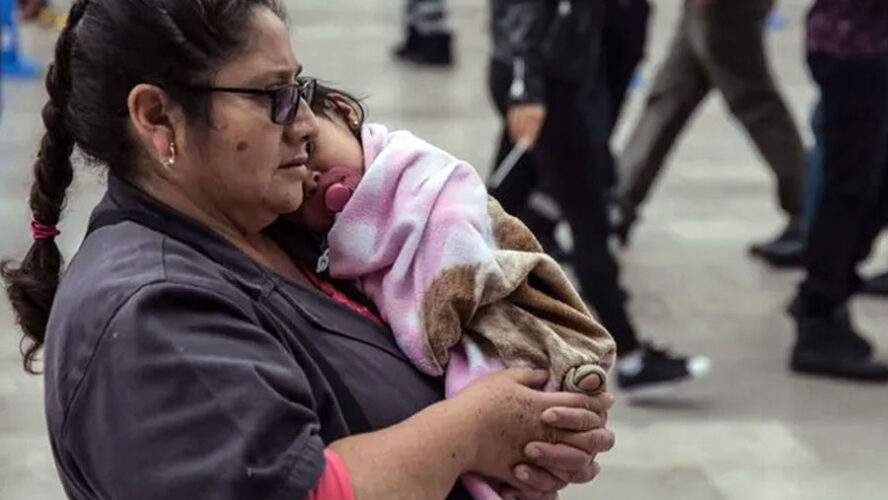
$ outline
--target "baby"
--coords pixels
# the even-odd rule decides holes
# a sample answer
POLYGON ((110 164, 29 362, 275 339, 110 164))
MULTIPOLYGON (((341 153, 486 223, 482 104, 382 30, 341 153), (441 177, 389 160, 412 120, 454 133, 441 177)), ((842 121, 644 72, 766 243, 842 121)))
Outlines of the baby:
POLYGON ((308 184, 305 203, 290 220, 326 238, 317 271, 341 280, 356 280, 393 330, 400 348, 420 370, 435 376, 448 375, 448 396, 460 390, 467 380, 455 387, 447 371, 455 361, 477 370, 476 362, 550 370, 549 389, 593 393, 604 390, 605 375, 613 363, 615 345, 607 332, 593 318, 559 266, 546 255, 523 223, 505 213, 487 193, 484 183, 473 167, 404 131, 390 132, 381 125, 363 123, 363 106, 347 94, 318 84, 312 106, 319 120, 319 132, 309 151, 314 181, 308 184))
MULTIPOLYGON (((614 362, 615 344, 605 329, 595 321, 557 263, 543 252, 541 247, 523 223, 505 213, 496 201, 489 197, 484 183, 473 167, 404 131, 390 132, 381 125, 363 123, 364 110, 357 99, 318 84, 312 104, 319 121, 319 132, 309 151, 309 168, 314 174, 301 209, 289 217, 292 222, 322 236, 323 251, 316 270, 341 280, 354 280, 392 329, 401 350, 422 372, 444 378, 448 398, 483 374, 506 367, 545 369, 551 374, 546 389, 595 394, 605 389, 606 374, 614 362)), ((476 499, 500 498, 485 482, 470 478, 465 483, 476 499)))

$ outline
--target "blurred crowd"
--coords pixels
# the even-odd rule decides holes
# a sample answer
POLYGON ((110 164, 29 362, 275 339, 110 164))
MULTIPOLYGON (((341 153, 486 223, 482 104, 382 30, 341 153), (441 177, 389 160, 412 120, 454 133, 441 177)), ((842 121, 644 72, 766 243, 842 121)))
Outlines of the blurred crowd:
MULTIPOLYGON (((644 56, 648 22, 653 8, 647 0, 603 0, 598 2, 519 0, 491 0, 492 47, 489 75, 490 94, 504 125, 489 188, 509 211, 520 216, 551 255, 573 266, 583 295, 615 337, 619 352, 616 380, 625 392, 660 389, 701 376, 709 366, 705 357, 674 354, 640 338, 625 307, 630 294, 620 287, 618 260, 609 243, 615 239, 625 248, 675 143, 698 106, 713 90, 719 93, 774 175, 777 200, 786 217, 785 229, 771 240, 751 244, 748 252, 769 267, 805 269, 806 275, 787 311, 796 322, 796 341, 789 358, 790 369, 799 373, 872 381, 888 381, 888 365, 873 357, 874 347, 853 323, 847 304, 856 293, 888 297, 888 271, 865 280, 857 271, 888 222, 888 4, 883 0, 813 0, 806 20, 807 63, 821 95, 810 120, 815 142, 806 148, 770 70, 765 39, 766 23, 775 8, 774 0, 686 0, 666 56, 647 91, 643 111, 621 152, 614 152, 610 143, 635 71, 644 56), (561 221, 571 226, 573 248, 563 248, 553 233, 561 221)), ((406 5, 404 43, 395 49, 394 56, 407 63, 438 66, 454 65, 453 37, 444 0, 409 0, 406 5)))

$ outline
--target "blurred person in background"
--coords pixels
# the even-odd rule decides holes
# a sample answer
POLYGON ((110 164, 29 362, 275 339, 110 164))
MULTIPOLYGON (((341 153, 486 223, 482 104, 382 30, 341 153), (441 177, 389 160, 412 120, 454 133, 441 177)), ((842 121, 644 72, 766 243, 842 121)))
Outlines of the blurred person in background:
MULTIPOLYGON (((574 242, 573 266, 581 293, 613 336, 618 347, 617 382, 622 391, 640 393, 667 388, 701 375, 708 369, 708 359, 672 354, 640 340, 626 308, 627 295, 619 285, 619 267, 607 244, 611 231, 603 181, 611 119, 608 102, 607 80, 601 66, 606 9, 612 4, 608 2, 525 0, 491 0, 493 50, 489 78, 491 94, 504 123, 499 159, 508 156, 516 144, 530 151, 492 191, 507 211, 526 216, 528 204, 535 205, 530 193, 535 189, 547 194, 551 221, 562 215, 570 227, 574 242)), ((540 225, 524 218, 530 227, 538 230, 540 225)))
MULTIPOLYGON (((593 86, 590 101, 592 108, 589 112, 598 120, 607 119, 606 124, 592 129, 593 135, 590 139, 594 150, 599 151, 604 148, 604 165, 599 168, 592 166, 601 172, 601 187, 610 206, 613 200, 617 170, 611 142, 636 71, 645 54, 651 8, 648 0, 604 0, 606 8, 599 70, 603 79, 593 86)), ((563 217, 556 201, 540 190, 535 189, 538 181, 531 154, 521 157, 507 178, 503 180, 504 185, 499 191, 510 191, 512 197, 525 198, 525 205, 517 212, 525 223, 532 228, 546 251, 557 260, 567 263, 571 258, 571 250, 564 248, 555 237, 556 230, 563 217)), ((515 145, 511 140, 508 130, 504 126, 495 160, 494 171, 504 161, 515 145)))
POLYGON ((888 3, 883 0, 815 0, 808 17, 807 32, 808 65, 821 93, 823 176, 808 239, 806 277, 789 309, 796 321, 797 338, 789 362, 794 372, 870 381, 888 381, 888 364, 873 359, 873 344, 856 331, 847 302, 862 284, 855 269, 870 253, 875 239, 884 226, 888 207, 888 3))
POLYGON ((394 54, 397 59, 421 65, 436 66, 449 66, 453 64, 453 36, 449 26, 445 0, 406 0, 404 17, 406 30, 405 38, 401 44, 394 50, 394 54))
POLYGON ((636 220, 639 207, 645 200, 675 143, 691 116, 711 90, 717 89, 724 98, 730 111, 743 126, 776 176, 779 202, 789 221, 780 235, 766 243, 751 246, 751 252, 768 260, 775 258, 800 260, 803 256, 805 235, 804 200, 805 152, 800 135, 780 95, 768 66, 764 38, 764 24, 774 0, 685 0, 684 11, 667 57, 653 81, 644 110, 621 154, 618 199, 620 218, 617 232, 624 245, 628 242, 629 234, 636 220))

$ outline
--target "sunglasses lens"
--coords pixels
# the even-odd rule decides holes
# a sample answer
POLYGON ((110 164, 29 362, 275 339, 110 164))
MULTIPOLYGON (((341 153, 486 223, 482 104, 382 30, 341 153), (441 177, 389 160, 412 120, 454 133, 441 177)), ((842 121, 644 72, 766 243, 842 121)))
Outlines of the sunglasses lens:
POLYGON ((293 122, 298 111, 299 104, 298 95, 299 93, 296 86, 291 85, 277 90, 274 95, 273 105, 274 123, 286 125, 293 122))

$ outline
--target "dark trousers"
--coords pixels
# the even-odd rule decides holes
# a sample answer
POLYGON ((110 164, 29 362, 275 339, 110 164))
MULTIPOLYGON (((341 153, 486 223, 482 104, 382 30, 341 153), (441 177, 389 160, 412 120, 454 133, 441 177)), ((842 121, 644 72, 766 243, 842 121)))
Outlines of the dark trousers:
POLYGON ((888 55, 864 58, 839 58, 821 53, 809 56, 810 69, 821 91, 823 107, 823 180, 819 202, 810 231, 806 280, 801 284, 800 293, 806 314, 814 316, 828 315, 845 303, 861 282, 856 271, 857 265, 870 254, 874 240, 888 217, 888 55))
POLYGON ((651 10, 648 0, 629 0, 609 3, 604 29, 603 54, 608 95, 608 109, 609 121, 607 165, 603 173, 603 181, 608 192, 616 187, 618 173, 615 159, 610 143, 622 112, 630 84, 638 66, 644 57, 648 34, 648 22, 651 10))
MULTIPOLYGON (((618 265, 608 246, 610 230, 604 194, 601 184, 601 172, 605 150, 603 144, 596 148, 590 138, 604 138, 608 122, 606 113, 588 113, 595 108, 590 101, 590 94, 606 99, 607 92, 590 92, 579 85, 549 79, 546 83, 547 118, 537 145, 492 194, 500 200, 506 210, 520 216, 531 191, 538 188, 556 199, 564 218, 570 226, 574 241, 574 268, 578 278, 582 295, 596 311, 600 320, 614 337, 621 355, 638 348, 636 333, 625 308, 625 294, 619 286, 618 265)), ((501 115, 505 116, 512 71, 510 67, 495 62, 491 64, 490 85, 494 100, 501 115)), ((504 133, 503 149, 506 153, 511 148, 504 133)))

